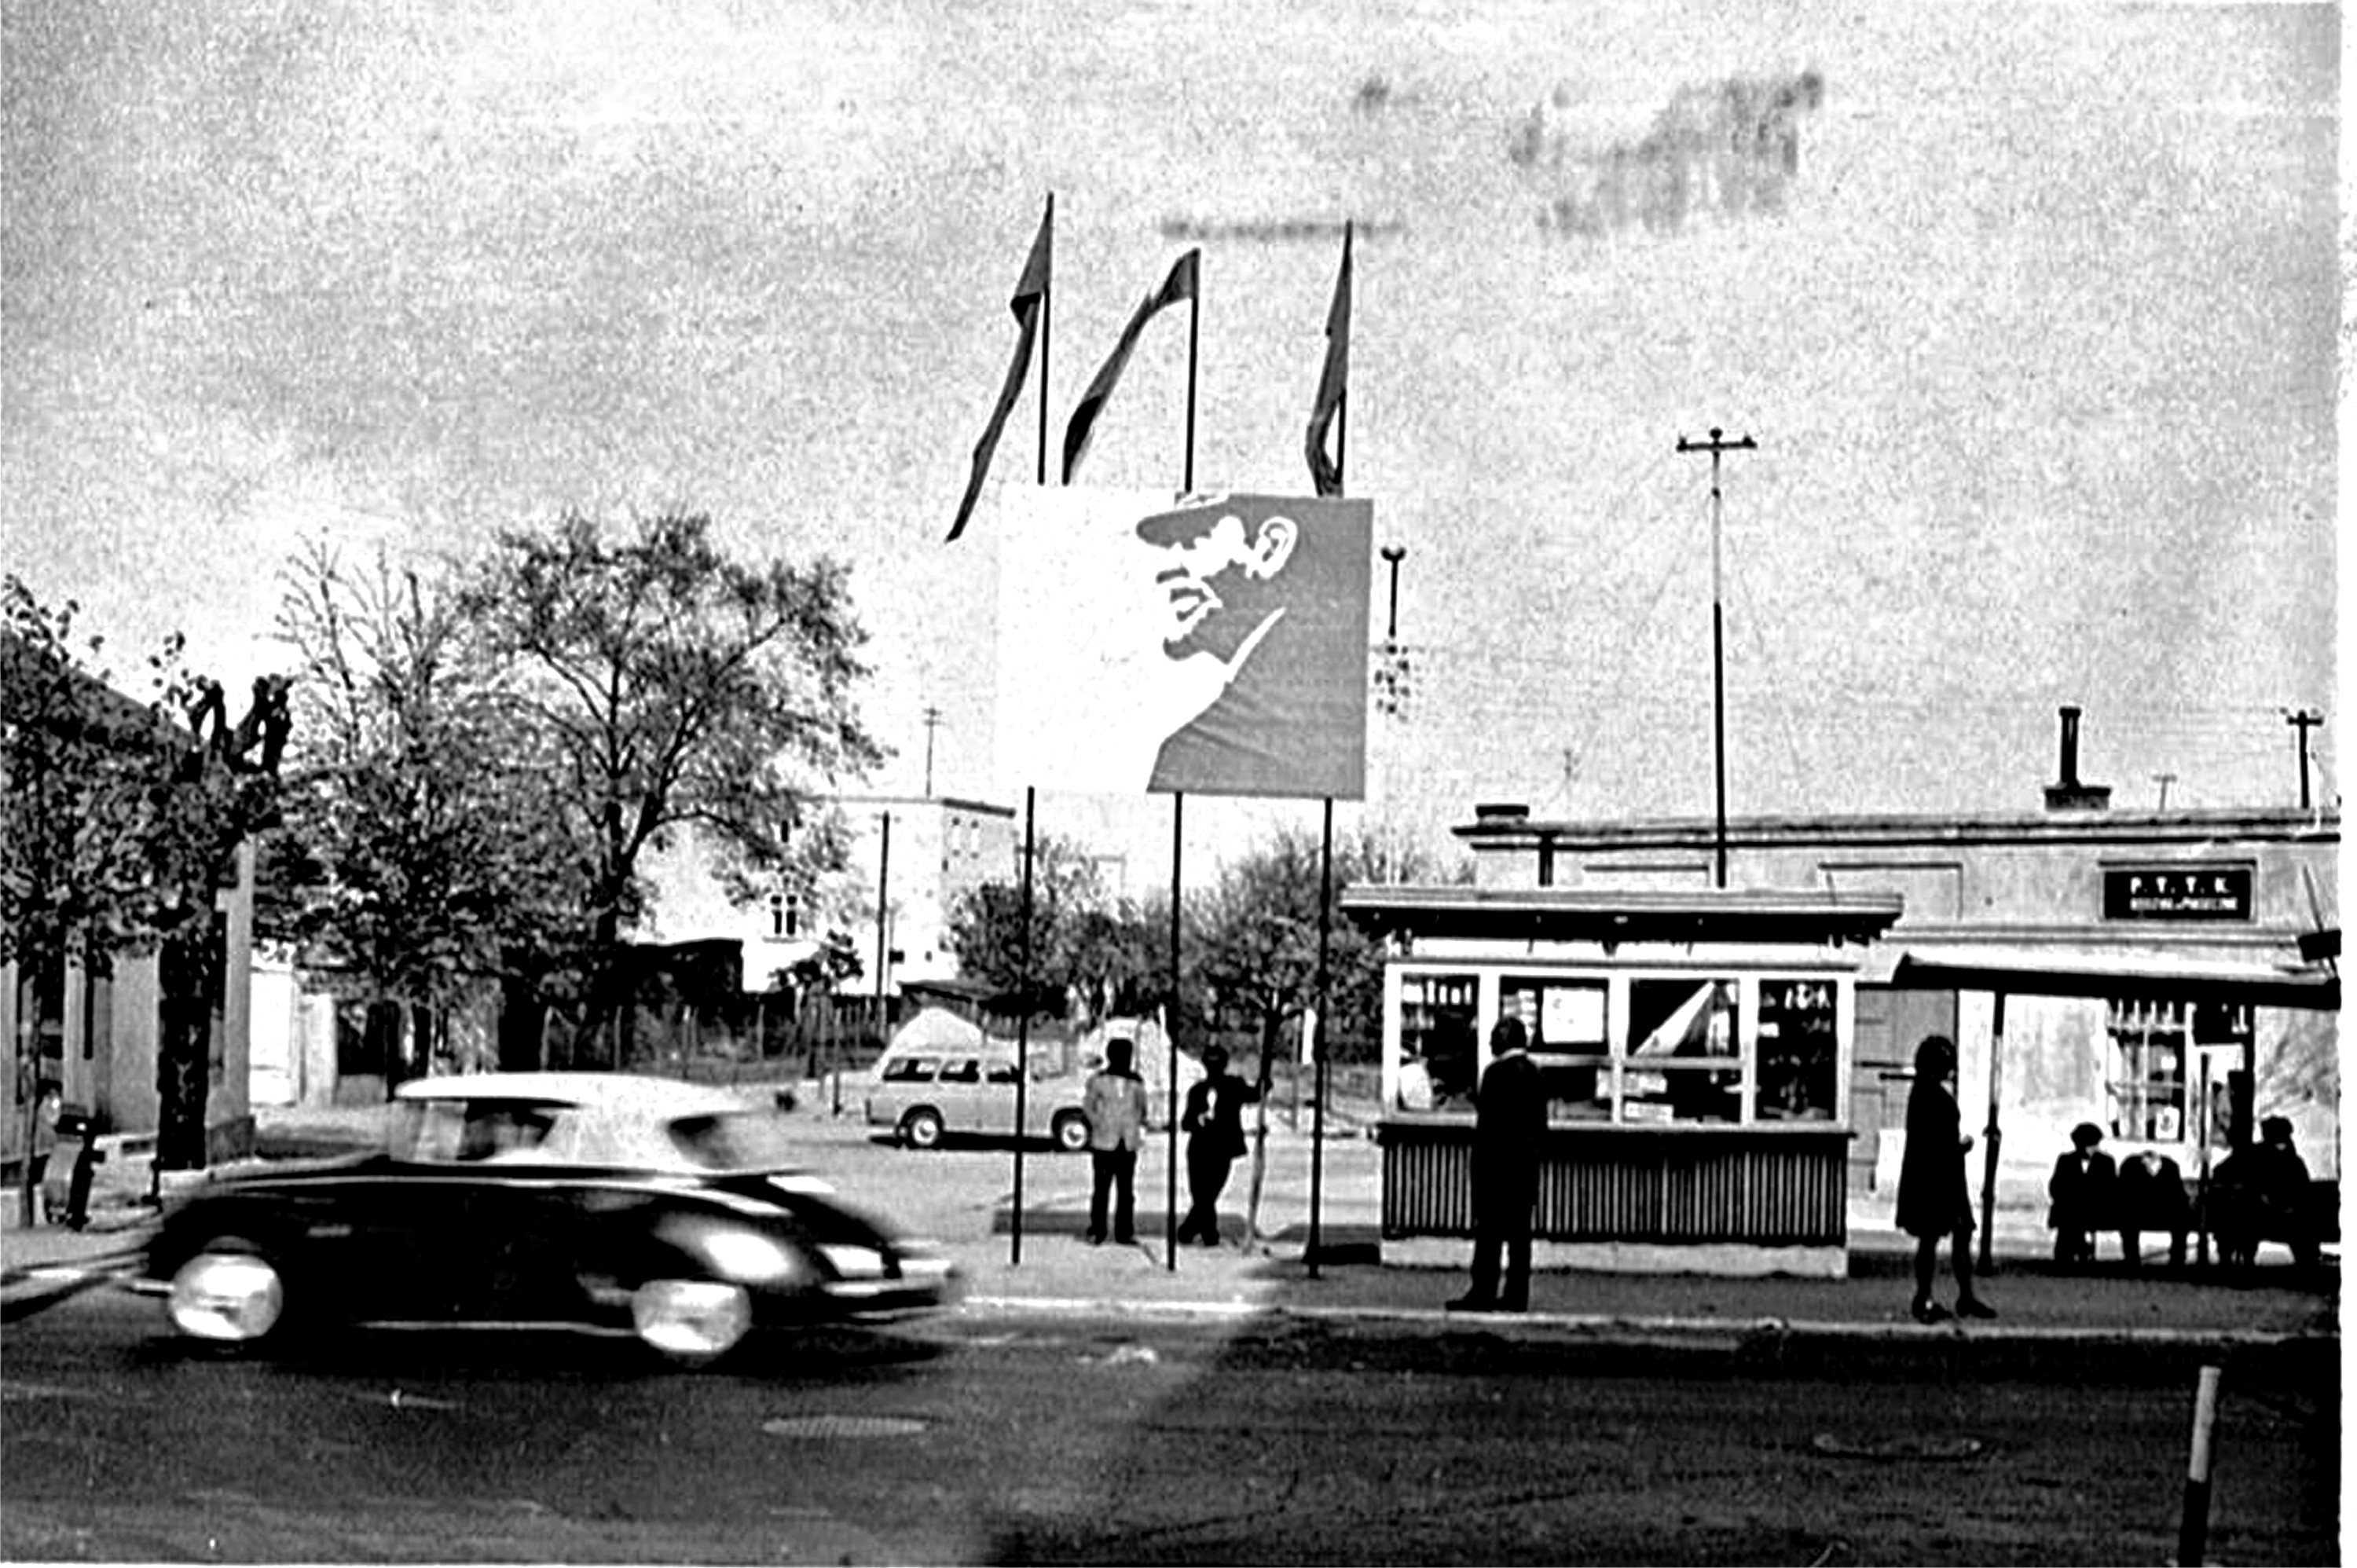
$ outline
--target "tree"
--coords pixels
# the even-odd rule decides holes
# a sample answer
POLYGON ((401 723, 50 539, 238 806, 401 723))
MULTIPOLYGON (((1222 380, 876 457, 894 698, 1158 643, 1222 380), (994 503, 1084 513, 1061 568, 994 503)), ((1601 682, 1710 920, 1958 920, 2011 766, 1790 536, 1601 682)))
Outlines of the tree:
MULTIPOLYGON (((1075 841, 1050 836, 1034 848, 1028 966, 1029 993, 1047 1004, 1035 1010, 1060 1015, 1074 1002, 1089 1023, 1108 1014, 1146 1010, 1161 1001, 1166 982, 1155 965, 1148 921, 1135 908, 1107 894, 1095 859, 1075 841)), ((1009 995, 1020 992, 1028 980, 1020 881, 983 885, 962 893, 950 910, 950 935, 963 974, 1009 995)))
POLYGON ((258 918, 264 930, 296 944, 306 967, 374 1004, 404 1004, 417 1010, 428 1036, 452 1004, 498 974, 533 983, 564 972, 584 943, 582 857, 563 835, 551 785, 554 758, 535 715, 505 691, 489 648, 447 584, 394 569, 380 555, 371 570, 351 573, 328 550, 314 547, 285 568, 278 630, 301 661, 295 700, 301 721, 285 782, 284 822, 271 843, 270 905, 258 918))
MULTIPOLYGON (((534 714, 554 758, 553 811, 582 857, 579 871, 590 928, 586 962, 587 1007, 575 1054, 623 1011, 621 947, 644 895, 637 869, 640 852, 691 829, 726 888, 743 901, 764 896, 778 876, 805 880, 817 873, 791 838, 810 800, 846 775, 860 776, 883 758, 855 714, 855 689, 867 671, 856 655, 866 638, 853 616, 845 568, 837 563, 742 564, 721 552, 706 516, 669 514, 642 521, 618 542, 580 515, 566 515, 551 532, 504 532, 459 596, 494 656, 511 663, 515 695, 534 714)), ((622 1059, 619 1035, 608 1059, 622 1059)))
POLYGON ((14 575, 0 580, 0 960, 26 966, 76 964, 87 981, 108 972, 117 953, 156 953, 160 973, 156 1165, 162 1169, 200 1168, 205 1162, 210 1024, 221 983, 216 895, 237 879, 237 850, 275 816, 277 766, 288 728, 284 682, 258 681, 252 707, 232 731, 220 686, 188 669, 177 635, 147 660, 156 698, 144 705, 113 689, 98 662, 102 640, 76 634, 74 601, 52 610, 14 575))
MULTIPOLYGON (((1267 843, 1226 866, 1214 887, 1190 912, 1200 929, 1201 957, 1192 973, 1220 1014, 1243 1020, 1259 1035, 1258 1102, 1247 1224, 1255 1229, 1265 1165, 1266 1115, 1274 1063, 1285 1027, 1318 1004, 1321 892, 1328 881, 1320 835, 1285 828, 1267 843)), ((1380 1037, 1383 951, 1333 904, 1324 910, 1327 1003, 1319 1026, 1319 1048, 1329 1059, 1368 1054, 1380 1037)), ((1391 842, 1392 835, 1364 828, 1334 846, 1330 882, 1335 897, 1351 882, 1422 879, 1430 870, 1427 857, 1391 842)))

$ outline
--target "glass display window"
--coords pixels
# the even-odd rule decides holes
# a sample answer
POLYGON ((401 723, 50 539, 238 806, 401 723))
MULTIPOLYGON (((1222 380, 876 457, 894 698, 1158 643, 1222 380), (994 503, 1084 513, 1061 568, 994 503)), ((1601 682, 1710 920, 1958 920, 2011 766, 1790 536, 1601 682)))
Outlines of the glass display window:
POLYGON ((1737 983, 1730 978, 1681 976, 1671 978, 1635 978, 1630 983, 1628 1054, 1631 1062, 1656 1066, 1674 1062, 1714 1059, 1733 1060, 1741 1058, 1737 983))
POLYGON ((1562 1123, 1746 1125, 1836 1121, 1844 1108, 1847 978, 1838 974, 1586 970, 1469 964, 1464 969, 1399 971, 1397 1053, 1385 1079, 1391 1112, 1470 1115, 1490 1029, 1500 1017, 1522 1021, 1547 1101, 1550 1121, 1562 1123))
MULTIPOLYGON (((2107 1055, 2106 1089, 2111 1135, 2121 1139, 2158 1143, 2199 1143, 2206 1133, 2193 1121, 2197 1066, 2203 1058, 2238 1058, 2251 1036, 2250 1011, 2246 1006, 2157 999, 2115 999, 2106 1004, 2107 1055)), ((2228 1100, 2223 1094, 2200 1094, 2212 1123, 2206 1135, 2222 1141, 2228 1100)))
POLYGON ((1549 1102, 1551 1120, 1610 1121, 1614 1112, 1609 984, 1599 976, 1507 976, 1500 980, 1499 1015, 1521 1019, 1549 1102))
POLYGON ((1756 1114, 1762 1120, 1833 1120, 1836 1114, 1839 1085, 1838 987, 1823 979, 1763 979, 1759 983, 1756 1114))
POLYGON ((1474 975, 1463 973, 1410 973, 1401 976, 1401 1058, 1394 1109, 1407 1111, 1470 1111, 1479 1069, 1477 1013, 1479 983, 1474 975))

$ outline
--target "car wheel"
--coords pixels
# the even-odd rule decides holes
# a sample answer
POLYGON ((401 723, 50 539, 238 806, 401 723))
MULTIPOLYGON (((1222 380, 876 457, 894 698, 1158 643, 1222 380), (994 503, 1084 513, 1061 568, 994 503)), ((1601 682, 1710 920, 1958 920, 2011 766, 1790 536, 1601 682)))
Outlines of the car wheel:
POLYGON ((285 1307, 285 1282, 276 1267, 259 1252, 233 1240, 212 1241, 181 1266, 172 1277, 167 1313, 175 1328, 187 1337, 220 1343, 253 1344, 265 1338, 283 1323, 285 1307))
POLYGON ((721 1358, 740 1342, 752 1326, 751 1294, 741 1285, 717 1281, 670 1278, 647 1281, 631 1293, 632 1326, 642 1343, 676 1364, 701 1365, 721 1358))
POLYGON ((917 1149, 931 1149, 938 1146, 943 1134, 943 1122, 939 1113, 928 1107, 909 1111, 904 1117, 900 1126, 900 1135, 905 1144, 917 1149))
POLYGON ((1077 1112, 1065 1112, 1057 1115, 1052 1123, 1052 1138, 1057 1148, 1067 1153, 1078 1153, 1089 1146, 1090 1128, 1086 1116, 1077 1112))

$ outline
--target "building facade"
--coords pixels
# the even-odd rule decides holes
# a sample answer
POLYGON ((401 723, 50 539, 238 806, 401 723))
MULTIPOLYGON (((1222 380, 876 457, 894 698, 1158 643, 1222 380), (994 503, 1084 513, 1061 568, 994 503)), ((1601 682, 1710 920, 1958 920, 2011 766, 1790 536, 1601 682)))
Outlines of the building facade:
POLYGON ((1783 818, 1707 821, 1603 823, 1535 820, 1520 805, 1484 805, 1458 833, 1475 854, 1477 886, 1607 893, 1709 889, 1720 882, 1732 890, 1900 899, 1901 916, 1867 946, 1859 977, 1846 1100, 1851 1193, 1889 1193, 1898 1168, 1913 1048, 1925 1034, 1946 1033, 1960 1046, 1958 1093, 1969 1127, 1996 1147, 1996 1185, 2007 1203, 2041 1204, 2044 1178, 2078 1122, 2096 1123, 2116 1158, 2154 1151, 2194 1179, 2265 1116, 2287 1116, 2313 1175, 2338 1175, 2337 811, 2116 811, 2076 784, 2042 811, 1988 815, 1783 818))

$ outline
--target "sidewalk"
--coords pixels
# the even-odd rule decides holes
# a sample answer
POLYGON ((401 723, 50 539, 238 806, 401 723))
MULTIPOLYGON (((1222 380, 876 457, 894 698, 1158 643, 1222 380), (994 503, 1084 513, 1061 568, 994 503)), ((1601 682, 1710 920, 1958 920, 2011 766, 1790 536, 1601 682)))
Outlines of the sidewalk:
MULTIPOLYGON (((1637 1340, 1775 1333, 1870 1339, 1957 1336, 1985 1344, 2219 1347, 2338 1338, 2338 1262, 2309 1275, 2271 1248, 2244 1277, 2197 1267, 2174 1272, 2158 1256, 2134 1273, 2116 1262, 2112 1238, 2093 1270, 2065 1273, 2053 1268, 2040 1216, 2000 1211, 1993 1242, 1997 1266, 1983 1291, 2002 1316, 1969 1328, 1922 1329, 1907 1317, 1912 1241, 1889 1229, 1887 1201, 1865 1195, 1851 1201, 1848 1277, 1837 1280, 1542 1272, 1533 1281, 1530 1316, 1518 1319, 1448 1316, 1440 1305, 1464 1288, 1462 1270, 1386 1267, 1376 1261, 1379 1155, 1365 1137, 1329 1137, 1321 1158, 1318 1257, 1308 1257, 1309 1137, 1272 1121, 1263 1243, 1242 1247, 1243 1167, 1222 1207, 1227 1245, 1164 1251, 1166 1180, 1157 1151, 1139 1175, 1138 1246, 1093 1248, 1083 1241, 1086 1162, 1048 1155, 1029 1156, 1020 1243, 998 1156, 913 1155, 877 1146, 853 1117, 831 1118, 813 1095, 795 1116, 810 1132, 815 1166, 836 1178, 847 1195, 937 1239, 960 1262, 970 1287, 963 1312, 987 1316, 1103 1315, 1167 1319, 1340 1318, 1409 1327, 1566 1332, 1637 1340)), ((0 1286, 14 1317, 26 1296, 67 1292, 127 1258, 152 1217, 150 1162, 145 1149, 107 1140, 109 1159, 97 1169, 87 1230, 20 1226, 16 1191, 0 1202, 0 1286)), ((263 1153, 274 1156, 328 1156, 365 1142, 378 1112, 263 1109, 258 1119, 263 1153)), ((213 1173, 167 1173, 167 1193, 213 1173)), ((1938 1287, 1943 1300, 1954 1295, 1943 1247, 1938 1287)))

